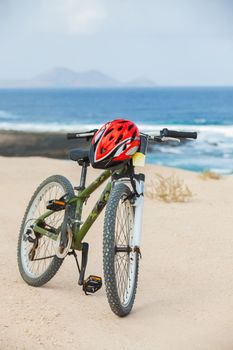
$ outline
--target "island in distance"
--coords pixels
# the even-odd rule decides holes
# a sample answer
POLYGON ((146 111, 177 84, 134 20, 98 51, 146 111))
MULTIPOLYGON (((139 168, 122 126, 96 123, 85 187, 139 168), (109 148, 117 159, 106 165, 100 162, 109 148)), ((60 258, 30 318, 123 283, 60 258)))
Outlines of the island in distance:
POLYGON ((131 87, 129 88, 155 87, 158 85, 151 80, 143 77, 137 78, 129 82, 124 83, 112 77, 97 70, 92 70, 84 72, 79 73, 69 69, 61 67, 45 72, 31 79, 19 80, 0 80, 0 88, 104 88, 131 87))

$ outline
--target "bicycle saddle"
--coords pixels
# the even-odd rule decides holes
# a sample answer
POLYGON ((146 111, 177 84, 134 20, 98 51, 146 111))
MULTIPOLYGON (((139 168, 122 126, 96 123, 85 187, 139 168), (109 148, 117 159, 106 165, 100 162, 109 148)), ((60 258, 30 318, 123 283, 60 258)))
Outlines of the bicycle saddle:
POLYGON ((89 150, 77 149, 73 149, 69 151, 69 155, 71 160, 76 161, 77 161, 79 165, 83 165, 85 163, 89 165, 90 164, 89 155, 89 150))

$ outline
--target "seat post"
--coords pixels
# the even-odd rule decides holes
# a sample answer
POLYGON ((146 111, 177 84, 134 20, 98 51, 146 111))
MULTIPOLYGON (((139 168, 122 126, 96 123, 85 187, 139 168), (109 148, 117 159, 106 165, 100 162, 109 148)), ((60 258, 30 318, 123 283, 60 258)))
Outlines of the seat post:
POLYGON ((90 165, 86 162, 83 162, 81 173, 80 183, 79 188, 81 190, 85 189, 86 179, 87 171, 87 167, 90 165))

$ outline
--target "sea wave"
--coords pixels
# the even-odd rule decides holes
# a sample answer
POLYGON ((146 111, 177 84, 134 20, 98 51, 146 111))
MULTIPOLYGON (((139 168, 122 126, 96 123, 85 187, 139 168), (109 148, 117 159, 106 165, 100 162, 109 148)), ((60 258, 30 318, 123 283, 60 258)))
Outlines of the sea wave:
POLYGON ((216 134, 220 134, 227 137, 233 137, 233 125, 184 125, 186 124, 180 125, 169 124, 163 125, 148 125, 140 124, 142 125, 138 125, 140 129, 146 132, 150 133, 157 132, 162 129, 165 128, 173 130, 182 131, 195 131, 199 134, 212 134, 212 135, 216 134))
POLYGON ((13 131, 37 132, 75 132, 101 128, 101 124, 71 124, 49 123, 24 123, 0 122, 0 130, 13 131))
POLYGON ((10 117, 10 114, 7 112, 3 110, 0 110, 0 121, 2 119, 6 119, 10 117))
MULTIPOLYGON (((29 123, 9 122, 0 121, 0 129, 3 130, 21 131, 32 132, 73 132, 84 131, 102 127, 102 124, 90 123, 92 124, 78 124, 44 123, 29 123)), ((147 124, 139 123, 138 125, 139 129, 143 132, 147 132, 150 134, 159 134, 160 129, 167 128, 172 130, 187 131, 197 131, 199 135, 213 134, 220 134, 227 137, 233 137, 233 125, 188 125, 166 124, 162 125, 154 124, 147 124)), ((5 112, 0 110, 0 118, 3 117, 5 112)))
MULTIPOLYGON (((10 120, 15 120, 20 119, 20 117, 16 115, 15 115, 10 112, 4 110, 0 110, 0 129, 1 127, 1 120, 7 121, 10 120)), ((11 124, 11 122, 8 123, 11 124)))

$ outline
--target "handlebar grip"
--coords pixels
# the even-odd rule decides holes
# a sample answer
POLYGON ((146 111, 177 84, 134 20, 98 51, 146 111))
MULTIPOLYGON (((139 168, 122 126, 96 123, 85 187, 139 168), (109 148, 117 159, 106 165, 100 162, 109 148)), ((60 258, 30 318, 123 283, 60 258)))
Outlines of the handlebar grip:
POLYGON ((94 136, 94 134, 99 130, 97 129, 93 129, 93 130, 81 132, 73 133, 67 133, 67 139, 86 139, 87 141, 94 136))
POLYGON ((77 137, 76 138, 77 133, 67 133, 67 139, 76 139, 77 137))
POLYGON ((184 132, 169 130, 165 128, 166 129, 161 130, 160 132, 160 136, 162 137, 166 137, 181 138, 186 138, 197 139, 197 132, 184 132))

